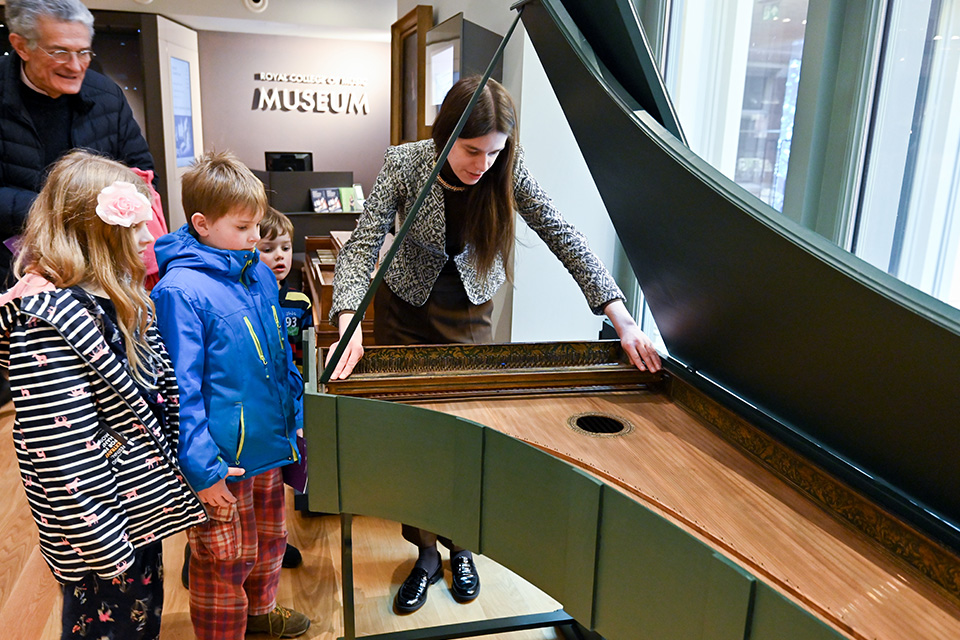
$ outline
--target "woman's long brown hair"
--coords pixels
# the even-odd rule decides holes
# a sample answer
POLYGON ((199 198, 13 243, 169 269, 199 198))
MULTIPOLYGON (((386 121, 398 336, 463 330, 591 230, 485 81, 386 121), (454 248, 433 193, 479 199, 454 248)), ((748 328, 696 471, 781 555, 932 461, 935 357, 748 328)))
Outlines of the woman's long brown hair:
MULTIPOLYGON (((513 179, 517 132, 515 107, 511 97, 504 87, 493 79, 489 79, 459 136, 462 140, 476 138, 495 132, 501 132, 507 136, 505 146, 490 169, 470 191, 468 202, 469 214, 464 221, 464 242, 471 247, 477 271, 484 276, 490 272, 498 254, 507 262, 514 243, 514 216, 513 179)), ((482 78, 478 76, 470 76, 455 83, 445 97, 433 126, 433 136, 438 152, 445 146, 482 78)))

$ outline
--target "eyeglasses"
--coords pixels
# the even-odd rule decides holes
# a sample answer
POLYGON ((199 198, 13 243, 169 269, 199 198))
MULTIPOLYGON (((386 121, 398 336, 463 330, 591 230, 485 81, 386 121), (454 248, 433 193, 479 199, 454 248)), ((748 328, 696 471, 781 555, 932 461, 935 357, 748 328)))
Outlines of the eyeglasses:
POLYGON ((78 51, 73 51, 60 49, 56 50, 48 50, 42 47, 37 47, 53 59, 56 64, 65 64, 71 61, 75 55, 80 63, 89 63, 96 54, 90 49, 86 49, 78 51))

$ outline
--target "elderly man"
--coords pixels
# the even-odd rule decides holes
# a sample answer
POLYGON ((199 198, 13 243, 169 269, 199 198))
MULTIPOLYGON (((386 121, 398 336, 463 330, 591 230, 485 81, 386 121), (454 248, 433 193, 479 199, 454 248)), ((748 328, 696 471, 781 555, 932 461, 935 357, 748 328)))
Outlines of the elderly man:
POLYGON ((98 152, 135 168, 153 170, 153 161, 146 143, 120 88, 103 75, 88 69, 92 58, 93 16, 79 0, 6 0, 6 17, 10 42, 17 54, 0 57, 0 242, 0 285, 7 284, 12 258, 10 240, 19 234, 30 207, 43 182, 46 168, 71 148, 83 148, 98 152))

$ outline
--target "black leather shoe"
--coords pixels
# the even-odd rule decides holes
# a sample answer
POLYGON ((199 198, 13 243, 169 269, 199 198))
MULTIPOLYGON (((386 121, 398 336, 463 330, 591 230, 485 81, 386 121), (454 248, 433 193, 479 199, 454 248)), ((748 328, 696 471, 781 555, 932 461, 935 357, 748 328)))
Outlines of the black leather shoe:
POLYGON ((452 585, 452 592, 454 599, 461 603, 469 602, 475 599, 479 595, 480 589, 480 579, 472 557, 466 556, 459 556, 451 560, 451 568, 453 576, 452 585))
POLYGON ((395 601, 395 607, 399 613, 411 613, 421 608, 426 601, 428 587, 441 579, 443 574, 442 563, 433 575, 428 575, 425 569, 415 566, 398 590, 395 601))
POLYGON ((296 547, 288 543, 287 543, 283 557, 282 564, 282 568, 296 568, 302 564, 302 554, 296 547))

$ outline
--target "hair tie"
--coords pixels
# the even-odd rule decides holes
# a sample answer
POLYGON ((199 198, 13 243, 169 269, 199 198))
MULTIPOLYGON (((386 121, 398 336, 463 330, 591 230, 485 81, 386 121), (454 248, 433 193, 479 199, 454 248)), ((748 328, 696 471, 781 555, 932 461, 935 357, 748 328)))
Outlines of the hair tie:
POLYGON ((102 189, 97 197, 96 213, 106 224, 127 227, 152 219, 153 214, 150 202, 131 182, 117 181, 102 189))

